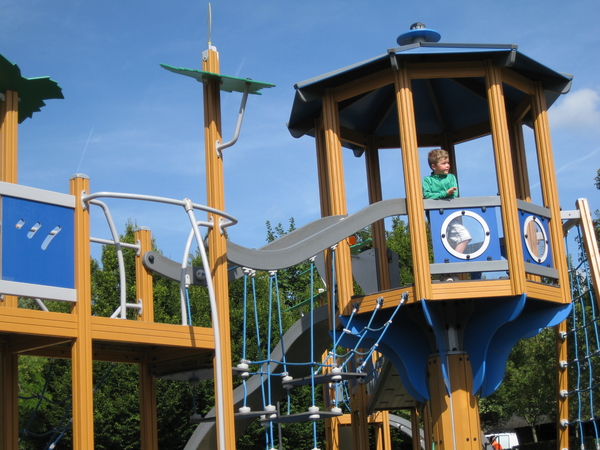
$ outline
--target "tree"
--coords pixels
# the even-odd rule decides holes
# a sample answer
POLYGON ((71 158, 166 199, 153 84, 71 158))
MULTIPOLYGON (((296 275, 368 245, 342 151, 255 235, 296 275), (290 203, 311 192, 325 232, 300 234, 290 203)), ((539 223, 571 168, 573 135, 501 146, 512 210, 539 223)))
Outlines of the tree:
POLYGON ((508 360, 504 379, 497 391, 487 398, 481 399, 480 403, 482 423, 485 426, 494 426, 515 416, 523 418, 532 429, 534 438, 537 443, 535 428, 538 423, 554 420, 556 413, 556 396, 555 389, 556 383, 555 334, 553 329, 547 327, 537 336, 519 341, 513 349, 508 360))

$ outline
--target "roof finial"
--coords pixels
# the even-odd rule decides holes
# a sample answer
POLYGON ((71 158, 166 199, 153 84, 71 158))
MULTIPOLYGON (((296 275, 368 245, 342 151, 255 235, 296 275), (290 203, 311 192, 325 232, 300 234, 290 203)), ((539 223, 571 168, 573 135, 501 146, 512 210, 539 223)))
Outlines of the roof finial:
POLYGON ((397 43, 401 46, 417 43, 424 42, 438 42, 441 37, 440 33, 434 30, 427 29, 424 23, 418 22, 414 22, 410 27, 410 31, 404 33, 400 35, 397 39, 397 43))

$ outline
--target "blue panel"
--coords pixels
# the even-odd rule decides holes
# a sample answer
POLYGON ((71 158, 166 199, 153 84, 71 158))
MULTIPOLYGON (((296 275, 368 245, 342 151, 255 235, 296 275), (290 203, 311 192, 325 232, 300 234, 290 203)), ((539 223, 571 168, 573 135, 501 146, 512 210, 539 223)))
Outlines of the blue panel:
MULTIPOLYGON (((406 305, 399 310, 391 326, 386 332, 383 338, 379 343, 377 350, 390 360, 397 370, 404 386, 408 393, 416 400, 422 402, 430 398, 427 373, 427 362, 432 350, 429 339, 426 334, 423 327, 413 320, 410 311, 418 307, 414 305, 406 305)), ((376 343, 381 332, 363 331, 371 319, 372 313, 356 314, 348 324, 348 317, 339 316, 346 329, 349 325, 353 334, 344 333, 341 337, 340 345, 349 348, 355 348, 359 340, 361 348, 369 348, 376 343)), ((374 329, 382 326, 390 319, 391 311, 387 309, 383 309, 378 313, 376 318, 371 325, 374 329)), ((420 307, 415 314, 420 317, 420 307)))
MULTIPOLYGON (((496 217, 496 213, 497 207, 489 207, 482 208, 442 208, 429 211, 429 216, 431 228, 431 234, 435 263, 477 261, 488 261, 501 260, 500 239, 496 217), (483 252, 474 257, 466 258, 460 258, 451 253, 443 243, 442 231, 442 227, 447 218, 452 214, 464 211, 474 216, 478 216, 486 223, 489 230, 489 242, 483 252)), ((477 229, 469 228, 472 238, 471 245, 475 245, 487 238, 477 229)), ((444 202, 442 206, 448 206, 444 202)))
POLYGON ((520 210, 519 215, 522 245, 525 262, 531 263, 540 266, 554 268, 553 261, 552 249, 549 237, 549 222, 547 218, 534 214, 520 210), (527 232, 536 232, 539 236, 532 239, 536 242, 539 238, 539 242, 546 246, 546 253, 535 245, 530 243, 528 247, 528 239, 532 238, 527 232), (533 230, 527 226, 526 221, 537 227, 533 230), (537 251, 538 255, 532 254, 537 251))
POLYGON ((53 286, 74 289, 74 209, 33 201, 5 196, 2 199, 2 280, 53 286))

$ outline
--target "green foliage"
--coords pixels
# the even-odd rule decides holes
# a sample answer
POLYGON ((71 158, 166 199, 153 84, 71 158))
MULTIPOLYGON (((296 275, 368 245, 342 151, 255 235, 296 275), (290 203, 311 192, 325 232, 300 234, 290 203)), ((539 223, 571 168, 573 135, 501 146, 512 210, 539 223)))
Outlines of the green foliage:
POLYGON ((509 419, 513 416, 521 417, 532 427, 542 421, 551 421, 555 419, 556 413, 556 397, 555 388, 556 384, 555 329, 547 328, 535 337, 521 340, 513 349, 508 360, 504 379, 497 391, 487 398, 481 399, 480 408, 482 424, 488 427, 509 419))
POLYGON ((392 230, 387 233, 387 244, 388 248, 398 254, 399 260, 400 284, 402 286, 406 286, 414 282, 412 256, 412 252, 410 244, 409 227, 399 216, 392 217, 392 230))

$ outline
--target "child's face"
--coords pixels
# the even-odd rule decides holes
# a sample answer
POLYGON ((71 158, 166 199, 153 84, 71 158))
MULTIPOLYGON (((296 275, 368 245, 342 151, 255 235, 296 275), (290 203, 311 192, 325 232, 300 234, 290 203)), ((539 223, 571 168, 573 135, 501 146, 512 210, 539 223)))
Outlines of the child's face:
POLYGON ((435 175, 449 174, 450 167, 449 158, 441 158, 436 164, 432 164, 431 167, 435 175))

